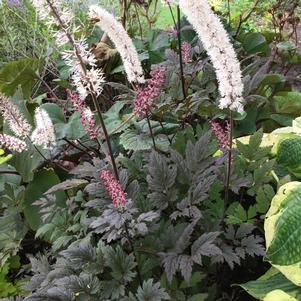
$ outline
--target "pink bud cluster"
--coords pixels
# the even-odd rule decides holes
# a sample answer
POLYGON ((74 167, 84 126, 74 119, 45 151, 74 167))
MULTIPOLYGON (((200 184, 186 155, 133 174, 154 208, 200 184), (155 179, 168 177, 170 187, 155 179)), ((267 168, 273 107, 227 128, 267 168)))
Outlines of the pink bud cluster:
POLYGON ((227 151, 225 150, 230 150, 231 143, 230 138, 230 131, 231 131, 229 122, 227 120, 224 128, 220 123, 212 120, 209 120, 209 124, 211 125, 211 130, 213 134, 216 138, 219 146, 222 150, 227 151))
POLYGON ((185 40, 182 44, 181 48, 182 52, 183 63, 186 64, 188 64, 192 62, 192 49, 190 43, 189 43, 186 41, 185 40))
POLYGON ((141 88, 138 88, 138 94, 134 102, 134 113, 138 115, 141 119, 142 118, 146 117, 149 111, 149 110, 152 106, 155 99, 160 96, 161 92, 161 90, 165 82, 166 75, 166 71, 165 68, 161 67, 157 67, 150 73, 151 77, 148 81, 146 86, 141 88))
POLYGON ((80 120, 84 127, 86 132, 90 137, 91 139, 95 139, 101 134, 101 130, 100 129, 96 124, 96 120, 92 112, 89 107, 87 107, 84 100, 80 98, 77 94, 68 89, 67 92, 67 99, 72 105, 75 111, 79 111, 80 113, 80 120))
POLYGON ((28 148, 25 142, 15 137, 8 135, 4 134, 0 134, 0 145, 5 148, 13 152, 18 152, 20 153, 28 148))
POLYGON ((123 189, 120 183, 109 170, 102 170, 100 174, 100 178, 103 182, 108 193, 113 202, 113 205, 118 208, 124 207, 125 206, 127 202, 126 198, 126 194, 123 189))

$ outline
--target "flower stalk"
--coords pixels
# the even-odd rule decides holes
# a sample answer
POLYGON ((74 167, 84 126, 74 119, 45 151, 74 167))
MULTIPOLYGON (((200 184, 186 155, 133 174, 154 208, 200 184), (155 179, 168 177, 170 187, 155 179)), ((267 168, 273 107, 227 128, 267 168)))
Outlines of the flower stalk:
POLYGON ((184 99, 184 100, 187 98, 184 72, 183 63, 182 43, 181 32, 181 14, 179 5, 177 5, 177 17, 178 21, 177 28, 177 33, 179 52, 180 69, 181 77, 182 91, 184 99))
POLYGON ((233 113, 234 112, 230 111, 230 120, 229 129, 230 127, 229 136, 229 142, 228 157, 227 164, 226 183, 225 191, 224 206, 223 220, 224 220, 226 212, 229 202, 230 185, 231 173, 232 164, 233 144, 233 140, 234 126, 233 113))
POLYGON ((54 15, 58 21, 60 27, 64 32, 70 43, 74 49, 77 58, 81 67, 82 71, 86 77, 88 82, 88 88, 94 105, 98 113, 99 118, 100 122, 108 147, 109 154, 113 168, 116 179, 119 179, 119 175, 112 148, 110 139, 105 125, 100 106, 97 100, 96 92, 94 89, 93 84, 89 81, 89 77, 87 77, 87 69, 85 64, 76 45, 75 41, 70 33, 66 29, 64 25, 64 23, 53 4, 51 0, 46 0, 46 1, 54 15))

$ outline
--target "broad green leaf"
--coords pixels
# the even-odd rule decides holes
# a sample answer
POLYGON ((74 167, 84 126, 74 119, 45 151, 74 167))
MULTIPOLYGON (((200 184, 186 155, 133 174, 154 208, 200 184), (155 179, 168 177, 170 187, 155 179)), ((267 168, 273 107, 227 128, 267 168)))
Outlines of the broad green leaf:
MULTIPOLYGON (((120 143, 125 149, 130 150, 136 151, 149 150, 153 147, 153 142, 151 136, 145 133, 142 133, 137 130, 132 129, 128 129, 124 133, 120 135, 120 143)), ((169 142, 166 136, 162 135, 156 135, 155 138, 156 147, 160 149, 165 150, 169 147, 169 142)))
POLYGON ((275 109, 277 113, 285 114, 289 114, 292 116, 298 117, 300 116, 301 108, 301 93, 296 91, 290 91, 288 92, 280 92, 276 94, 277 95, 273 97, 273 102, 275 109))
MULTIPOLYGON (((290 281, 280 272, 276 268, 272 268, 257 280, 251 281, 241 285, 240 286, 244 289, 252 296, 257 299, 264 300, 272 292, 276 290, 280 290, 291 296, 297 300, 301 300, 301 288, 297 286, 290 281)), ((272 301, 280 301, 276 298, 274 299, 269 299, 272 301)))
MULTIPOLYGON (((0 195, 4 190, 4 189, 5 184, 12 184, 12 186, 19 185, 21 184, 22 180, 21 176, 16 174, 7 174, 1 173, 0 176, 0 195)), ((3 170, 10 170, 14 171, 16 169, 12 169, 11 166, 4 165, 3 168, 3 170)), ((2 169, 2 166, 1 167, 2 169)))
POLYGON ((81 122, 80 121, 80 112, 75 112, 69 119, 67 123, 59 123, 55 125, 56 135, 58 139, 67 138, 71 140, 74 140, 82 138, 85 134, 85 131, 83 126, 81 122))
POLYGON ((13 96, 17 90, 20 85, 24 98, 28 98, 31 94, 32 89, 35 83, 37 78, 36 74, 40 68, 42 64, 41 60, 34 58, 27 58, 16 61, 13 61, 5 65, 0 71, 0 91, 5 94, 9 96, 13 96))
POLYGON ((65 121, 63 110, 56 104, 52 103, 45 103, 40 106, 40 108, 45 109, 43 110, 47 111, 47 112, 53 123, 53 124, 60 123, 64 123, 65 121))
POLYGON ((149 36, 148 35, 149 47, 149 58, 151 63, 154 64, 158 63, 165 59, 165 51, 169 46, 170 48, 169 36, 166 34, 162 35, 162 31, 158 30, 151 30, 149 36))
POLYGON ((293 119, 292 117, 279 114, 271 114, 270 118, 276 122, 280 125, 283 126, 291 126, 292 124, 293 119))
POLYGON ((244 48, 248 54, 260 53, 267 54, 269 50, 268 44, 265 37, 262 34, 258 33, 249 33, 251 34, 247 34, 245 38, 244 37, 243 46, 244 48))
POLYGON ((10 163, 19 173, 22 177, 23 181, 27 183, 31 181, 33 178, 33 174, 34 170, 38 168, 43 161, 42 157, 38 153, 32 146, 29 150, 21 153, 15 153, 14 156, 10 162, 10 163))
POLYGON ((281 186, 278 192, 271 202, 271 206, 266 216, 264 227, 265 231, 266 243, 267 251, 266 258, 289 279, 297 285, 301 286, 301 206, 300 196, 301 190, 301 182, 291 182, 282 186, 281 186))
MULTIPOLYGON (((24 210, 24 214, 26 219, 30 226, 33 230, 37 230, 42 224, 40 217, 39 208, 38 206, 33 205, 33 203, 41 198, 45 192, 51 188, 51 187, 60 183, 60 179, 58 177, 52 169, 44 169, 35 173, 33 181, 29 183, 25 191, 24 210)), ((66 197, 64 192, 60 191, 55 193, 57 202, 59 203, 64 201, 66 197)))
POLYGON ((126 123, 122 126, 124 122, 123 118, 120 113, 120 112, 123 108, 125 106, 125 102, 121 101, 117 101, 104 115, 103 113, 104 119, 104 121, 108 131, 110 133, 117 129, 118 127, 118 130, 114 132, 118 133, 123 131, 131 125, 128 123, 126 123))

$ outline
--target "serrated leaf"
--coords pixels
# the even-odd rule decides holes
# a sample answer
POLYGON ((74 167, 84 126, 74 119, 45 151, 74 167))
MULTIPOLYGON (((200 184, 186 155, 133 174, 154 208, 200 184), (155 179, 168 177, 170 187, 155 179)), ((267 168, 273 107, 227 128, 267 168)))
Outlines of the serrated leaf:
POLYGON ((263 241, 264 241, 261 237, 252 235, 249 236, 244 238, 243 238, 241 242, 241 245, 250 256, 254 257, 255 255, 260 256, 261 256, 265 255, 265 251, 262 245, 263 241))
POLYGON ((127 255, 129 254, 124 253, 124 252, 119 245, 115 251, 112 247, 108 247, 103 249, 103 253, 105 260, 106 264, 112 271, 111 273, 114 279, 121 281, 129 282, 133 279, 136 274, 137 273, 132 271, 136 265, 133 254, 127 255))
POLYGON ((168 165, 167 160, 164 156, 157 153, 157 152, 153 151, 150 155, 149 164, 148 163, 149 176, 146 177, 148 182, 150 190, 166 193, 171 188, 175 181, 177 174, 177 169, 175 165, 168 165))
POLYGON ((241 204, 237 202, 235 202, 231 204, 227 210, 227 223, 230 224, 240 224, 246 222, 248 219, 247 213, 241 204))
POLYGON ((95 250, 89 242, 84 242, 77 246, 71 247, 66 250, 61 252, 60 254, 67 260, 74 269, 80 269, 82 268, 89 263, 92 263, 96 261, 96 252, 95 250))
POLYGON ((163 288, 160 288, 160 283, 153 283, 153 279, 149 279, 149 280, 143 282, 143 283, 142 287, 139 287, 136 295, 139 301, 153 301, 170 300, 170 298, 163 288))
POLYGON ((220 234, 220 232, 210 232, 204 234, 193 243, 191 247, 191 254, 193 259, 197 264, 202 265, 202 256, 209 256, 209 257, 213 256, 217 256, 222 254, 222 252, 220 248, 216 246, 215 241, 220 234))

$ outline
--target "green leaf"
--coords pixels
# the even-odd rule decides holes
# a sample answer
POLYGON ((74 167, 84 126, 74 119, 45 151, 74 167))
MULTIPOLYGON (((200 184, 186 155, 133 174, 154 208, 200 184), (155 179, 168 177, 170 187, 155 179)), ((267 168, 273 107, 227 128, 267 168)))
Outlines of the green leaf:
POLYGON ((161 30, 151 30, 149 36, 148 35, 149 47, 149 59, 152 65, 153 64, 159 63, 165 59, 165 51, 170 45, 169 38, 170 37, 166 34, 163 35, 161 30))
POLYGON ((274 190, 272 186, 268 184, 264 185, 258 189, 256 197, 256 208, 259 213, 265 214, 268 210, 272 199, 275 195, 275 194, 274 190))
POLYGON ((170 300, 170 299, 169 295, 165 292, 165 289, 161 288, 160 287, 160 283, 153 283, 153 279, 149 279, 149 280, 143 282, 143 283, 142 287, 139 287, 136 295, 139 301, 153 301, 170 300))
POLYGON ((292 124, 293 118, 291 117, 279 114, 271 114, 270 118, 278 123, 279 125, 284 126, 291 126, 292 124))
POLYGON ((267 54, 269 50, 268 44, 265 37, 262 34, 258 33, 249 33, 251 34, 247 34, 245 38, 244 37, 243 46, 244 48, 248 54, 260 53, 267 54))
POLYGON ((67 123, 59 123, 55 125, 56 135, 58 139, 67 138, 71 140, 74 140, 82 138, 86 133, 82 124, 80 121, 80 113, 81 112, 77 111, 70 117, 67 123))
POLYGON ((285 114, 289 114, 292 116, 299 117, 301 109, 301 93, 296 91, 290 91, 288 92, 281 92, 277 93, 277 95, 273 97, 273 102, 275 109, 277 113, 285 114))
POLYGON ((118 133, 123 131, 131 125, 127 123, 126 122, 123 126, 121 125, 125 122, 124 121, 120 115, 120 111, 122 110, 125 105, 125 102, 121 101, 117 101, 105 114, 103 114, 106 127, 109 133, 110 133, 119 128, 115 133, 118 133))
POLYGON ((208 296, 208 294, 206 293, 201 293, 194 295, 191 297, 186 300, 188 301, 203 301, 207 300, 208 296))
MULTIPOLYGON (((33 230, 37 230, 42 224, 41 220, 38 206, 33 205, 33 203, 43 197, 43 194, 53 186, 60 183, 60 179, 58 177, 52 169, 44 169, 35 173, 33 181, 29 183, 25 191, 24 210, 24 214, 26 219, 30 226, 33 230)), ((57 202, 62 202, 66 199, 65 193, 61 191, 55 193, 57 202)))
POLYGON ((14 283, 9 282, 8 277, 7 278, 9 271, 9 265, 8 263, 3 266, 0 266, 0 296, 1 298, 13 296, 16 294, 17 294, 17 288, 12 284, 14 283))
POLYGON ((136 273, 132 271, 136 265, 133 254, 127 255, 129 254, 124 253, 120 246, 117 246, 116 250, 115 250, 111 247, 104 247, 102 250, 105 260, 106 265, 112 270, 111 274, 114 279, 118 281, 128 282, 132 281, 132 280, 136 274, 136 273))
POLYGON ((201 272, 194 272, 189 282, 185 281, 182 282, 180 286, 181 289, 192 288, 199 284, 200 282, 206 278, 206 274, 201 272))
POLYGON ((21 153, 15 153, 14 156, 10 162, 10 163, 19 173, 22 177, 23 181, 27 183, 33 180, 34 170, 38 168, 43 160, 36 150, 32 147, 30 147, 29 150, 21 153))
POLYGON ((40 68, 42 63, 41 60, 34 58, 22 59, 17 61, 13 61, 5 65, 0 71, 0 91, 5 94, 9 96, 13 96, 17 90, 20 85, 24 98, 28 98, 31 94, 32 89, 35 83, 37 78, 36 73, 40 68))
POLYGON ((1 227, 0 236, 0 266, 12 255, 16 254, 19 248, 20 244, 22 240, 25 236, 28 230, 21 217, 19 213, 14 210, 5 215, 0 217, 0 229, 1 227))
MULTIPOLYGON (((136 151, 149 150, 153 148, 153 143, 152 139, 150 135, 142 132, 142 133, 137 130, 131 129, 127 129, 124 133, 120 135, 120 143, 125 149, 130 150, 136 151)), ((156 146, 160 149, 165 150, 169 147, 169 142, 166 136, 164 135, 159 135, 155 136, 155 140, 156 146)))
POLYGON ((255 134, 250 137, 249 144, 249 148, 253 150, 253 151, 259 148, 262 141, 263 135, 263 131, 261 128, 260 130, 255 133, 255 134))
MULTIPOLYGON (((246 290, 250 295, 257 299, 263 300, 268 294, 276 290, 280 290, 301 301, 301 288, 295 285, 291 282, 281 273, 275 268, 271 268, 267 273, 255 281, 251 281, 241 285, 240 286, 246 290)), ((270 299, 272 300, 279 301, 279 299, 270 299)))
POLYGON ((239 202, 235 202, 231 204, 227 210, 227 223, 230 224, 240 224, 245 222, 248 220, 248 216, 246 211, 239 202))
POLYGON ((65 122, 64 113, 60 106, 56 104, 52 103, 45 103, 40 106, 40 108, 45 110, 47 112, 53 123, 54 124, 59 123, 63 123, 65 122))

